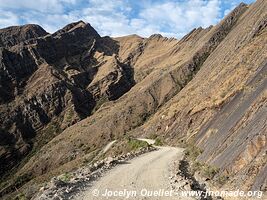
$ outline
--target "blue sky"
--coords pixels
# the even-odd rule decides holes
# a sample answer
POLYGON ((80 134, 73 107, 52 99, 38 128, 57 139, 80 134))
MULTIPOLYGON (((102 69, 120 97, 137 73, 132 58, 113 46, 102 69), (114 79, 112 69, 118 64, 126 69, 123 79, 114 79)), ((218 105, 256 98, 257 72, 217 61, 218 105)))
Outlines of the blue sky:
POLYGON ((133 34, 137 34, 146 37, 157 32, 168 37, 175 37, 180 38, 194 28, 199 26, 206 27, 217 23, 231 10, 241 2, 249 4, 254 2, 254 0, 164 0, 0 0, 0 28, 16 25, 31 23, 39 24, 47 31, 51 33, 61 28, 67 24, 75 21, 82 20, 89 23, 97 30, 100 35, 119 36, 133 34))

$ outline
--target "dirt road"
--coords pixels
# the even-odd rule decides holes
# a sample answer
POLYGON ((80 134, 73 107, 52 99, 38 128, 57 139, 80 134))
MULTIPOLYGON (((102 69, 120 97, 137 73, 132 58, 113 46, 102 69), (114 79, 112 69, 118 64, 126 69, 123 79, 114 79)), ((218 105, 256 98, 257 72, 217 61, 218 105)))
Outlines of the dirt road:
POLYGON ((108 172, 101 178, 97 181, 92 183, 92 186, 88 188, 85 192, 79 194, 75 199, 90 200, 97 200, 108 199, 113 200, 125 199, 144 200, 142 199, 161 200, 186 199, 185 197, 181 198, 177 197, 171 191, 169 183, 169 164, 175 159, 181 159, 183 154, 182 152, 183 150, 179 148, 169 147, 160 147, 158 151, 147 153, 114 168, 108 172))

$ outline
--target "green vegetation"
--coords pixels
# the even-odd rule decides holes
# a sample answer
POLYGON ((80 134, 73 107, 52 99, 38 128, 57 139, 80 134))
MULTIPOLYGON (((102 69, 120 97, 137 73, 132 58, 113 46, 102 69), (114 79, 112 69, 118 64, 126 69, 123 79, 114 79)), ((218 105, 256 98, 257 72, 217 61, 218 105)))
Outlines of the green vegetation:
POLYGON ((20 176, 17 177, 14 182, 15 182, 16 187, 19 187, 32 179, 32 174, 25 173, 27 174, 24 174, 20 176))
POLYGON ((220 175, 216 180, 218 184, 219 183, 220 185, 224 185, 228 180, 230 178, 224 175, 220 175))
POLYGON ((219 169, 217 167, 211 166, 201 162, 197 161, 197 157, 204 151, 194 145, 195 144, 191 141, 186 145, 185 156, 190 162, 191 160, 191 169, 193 173, 198 172, 196 171, 200 172, 201 175, 207 178, 212 179, 219 171, 219 169))
POLYGON ((228 91, 223 91, 220 95, 221 98, 224 98, 226 96, 227 92, 228 91))
POLYGON ((108 98, 109 97, 103 96, 98 99, 100 100, 97 100, 96 104, 92 112, 92 114, 96 112, 103 104, 109 101, 108 98))
POLYGON ((97 120, 93 118, 89 123, 89 125, 91 125, 95 123, 96 121, 97 120))
POLYGON ((162 146, 163 144, 163 143, 160 138, 156 138, 155 141, 154 145, 158 146, 162 146))
POLYGON ((127 142, 130 148, 130 150, 135 150, 140 149, 146 147, 150 146, 149 145, 147 142, 138 140, 136 139, 130 138, 129 137, 127 142))
POLYGON ((155 140, 158 136, 158 135, 154 133, 155 134, 150 135, 149 138, 155 140))
POLYGON ((32 179, 32 174, 28 173, 27 173, 20 176, 14 177, 11 181, 7 182, 1 184, 1 193, 8 193, 15 192, 16 190, 16 194, 14 194, 18 196, 14 196, 13 199, 19 200, 23 200, 26 199, 25 195, 18 190, 17 188, 19 188, 26 183, 32 179))
POLYGON ((191 167, 193 172, 200 171, 201 171, 201 169, 203 165, 203 164, 197 161, 193 162, 193 163, 191 167))
POLYGON ((27 199, 25 195, 23 193, 19 193, 15 198, 15 200, 26 200, 27 199))
POLYGON ((188 146, 186 148, 185 152, 185 156, 189 158, 190 160, 195 161, 197 158, 203 151, 199 148, 193 144, 188 144, 188 146))
POLYGON ((216 167, 208 165, 207 164, 196 161, 194 161, 191 166, 191 169, 193 173, 198 172, 196 171, 200 172, 201 175, 207 178, 212 179, 219 171, 220 170, 216 167))
POLYGON ((201 171, 201 174, 206 177, 211 179, 218 173, 219 169, 213 166, 208 165, 204 164, 201 171))
POLYGON ((161 140, 157 134, 152 134, 152 136, 151 134, 149 138, 153 140, 155 140, 155 141, 154 145, 158 146, 162 146, 163 144, 162 140, 161 140))
POLYGON ((70 108, 66 115, 66 120, 69 124, 72 120, 74 115, 75 114, 73 109, 75 109, 71 107, 71 110, 70 108))
POLYGON ((44 129, 45 133, 49 135, 55 135, 62 132, 62 128, 61 130, 60 125, 59 123, 55 121, 51 121, 47 127, 48 128, 44 129))
POLYGON ((64 172, 64 174, 60 176, 60 180, 64 182, 69 182, 72 177, 67 171, 65 174, 64 172))

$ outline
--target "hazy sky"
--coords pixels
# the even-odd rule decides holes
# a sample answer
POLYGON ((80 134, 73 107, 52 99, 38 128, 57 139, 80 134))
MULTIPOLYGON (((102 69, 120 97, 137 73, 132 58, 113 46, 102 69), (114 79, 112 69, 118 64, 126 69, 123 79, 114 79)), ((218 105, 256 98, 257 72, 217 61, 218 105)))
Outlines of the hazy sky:
MULTIPOLYGON (((89 23, 97 30, 100 35, 119 36, 131 34, 137 34, 143 36, 148 36, 154 33, 159 33, 165 36, 172 37, 176 37, 180 38, 194 28, 199 26, 206 27, 210 25, 215 24, 227 14, 232 9, 239 4, 242 0, 0 0, 0 28, 15 25, 31 23, 39 24, 47 31, 51 33, 74 21, 82 20, 89 23)), ((243 0, 246 3, 251 3, 255 0, 243 0)))

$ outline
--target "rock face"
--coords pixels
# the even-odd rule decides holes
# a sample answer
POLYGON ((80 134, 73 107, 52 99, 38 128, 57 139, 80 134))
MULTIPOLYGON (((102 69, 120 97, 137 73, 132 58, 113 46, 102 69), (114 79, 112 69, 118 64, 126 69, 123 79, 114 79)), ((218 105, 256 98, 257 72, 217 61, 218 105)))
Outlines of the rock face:
POLYGON ((101 38, 98 34, 89 24, 80 21, 69 25, 51 35, 47 33, 40 27, 36 25, 27 25, 20 27, 9 27, 0 31, 1 44, 0 55, 1 59, 0 66, 0 106, 1 110, 0 119, 1 127, 0 131, 1 143, 0 159, 1 161, 0 174, 4 174, 7 169, 11 168, 27 155, 32 148, 39 148, 39 140, 46 140, 53 137, 62 130, 91 114, 98 101, 102 99, 113 100, 118 98, 132 87, 133 83, 131 79, 131 70, 127 65, 120 63, 113 55, 112 51, 117 49, 108 49, 110 56, 106 56, 106 53, 100 48, 109 48, 109 44, 116 48, 116 42, 109 38, 101 38), (101 45, 104 40, 108 41, 107 46, 101 45), (93 56, 97 51, 98 57, 93 56), (105 74, 101 77, 101 73, 105 74))
POLYGON ((25 41, 26 40, 34 39, 35 38, 42 37, 49 34, 43 29, 43 28, 38 25, 30 24, 22 26, 16 26, 5 28, 0 30, 0 47, 10 47, 25 41))
MULTIPOLYGON (((267 117, 266 106, 267 40, 266 19, 267 1, 259 0, 251 5, 241 4, 216 26, 195 29, 181 39, 167 38, 157 34, 144 38, 134 35, 116 38, 102 37, 88 24, 81 21, 71 24, 52 34, 47 33, 37 25, 28 25, 20 27, 11 27, 0 30, 0 164, 0 173, 8 180, 8 170, 13 168, 13 177, 29 177, 35 178, 53 175, 60 171, 73 169, 82 162, 86 156, 93 155, 111 140, 122 138, 126 135, 138 136, 142 134, 148 137, 158 135, 170 144, 193 143, 204 151, 197 159, 220 169, 215 178, 230 177, 231 181, 227 187, 235 187, 247 189, 266 189, 266 121, 267 117)), ((14 191, 14 186, 19 187, 30 180, 27 179, 19 183, 15 180, 1 190, 1 195, 14 191)))

